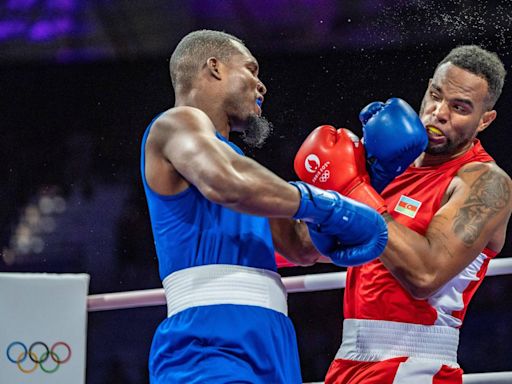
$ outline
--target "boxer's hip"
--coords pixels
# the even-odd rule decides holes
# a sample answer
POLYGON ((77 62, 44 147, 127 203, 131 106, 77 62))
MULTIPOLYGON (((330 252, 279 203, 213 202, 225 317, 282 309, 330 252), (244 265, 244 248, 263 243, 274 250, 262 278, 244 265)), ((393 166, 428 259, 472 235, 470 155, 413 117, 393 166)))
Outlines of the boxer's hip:
POLYGON ((386 321, 376 320, 345 319, 343 325, 343 338, 335 359, 342 359, 360 361, 379 361, 399 357, 405 357, 437 361, 445 365, 458 368, 457 359, 457 351, 459 340, 459 333, 458 329, 446 326, 424 325, 386 321))
POLYGON ((188 308, 202 306, 226 304, 258 306, 276 311, 287 316, 287 293, 279 275, 273 271, 237 265, 204 265, 176 271, 165 278, 163 282, 167 302, 168 318, 188 308))

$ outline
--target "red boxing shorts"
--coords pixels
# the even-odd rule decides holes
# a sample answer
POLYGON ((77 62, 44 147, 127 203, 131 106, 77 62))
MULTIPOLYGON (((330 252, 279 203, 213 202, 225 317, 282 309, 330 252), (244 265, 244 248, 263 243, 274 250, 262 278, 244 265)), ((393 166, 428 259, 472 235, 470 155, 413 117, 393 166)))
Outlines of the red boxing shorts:
POLYGON ((456 361, 459 336, 459 331, 455 328, 444 326, 431 326, 378 320, 344 319, 342 344, 326 376, 325 384, 462 384, 462 371, 456 361))
POLYGON ((325 384, 428 384, 462 384, 462 377, 463 371, 459 368, 454 368, 431 361, 419 359, 403 357, 399 357, 377 362, 366 362, 338 359, 334 360, 331 365, 325 379, 325 384))

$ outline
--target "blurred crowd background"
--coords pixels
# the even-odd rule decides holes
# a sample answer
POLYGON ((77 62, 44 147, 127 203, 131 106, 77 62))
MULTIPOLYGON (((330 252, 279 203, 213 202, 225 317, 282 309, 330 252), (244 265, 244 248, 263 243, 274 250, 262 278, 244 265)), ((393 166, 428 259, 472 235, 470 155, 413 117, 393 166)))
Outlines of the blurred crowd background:
MULTIPOLYGON (((323 0, 191 0, 187 1, 151 0, 3 0, 0 5, 0 169, 3 175, 0 185, 0 271, 63 272, 85 272, 91 275, 90 294, 160 287, 155 251, 139 171, 140 140, 146 126, 156 114, 174 105, 168 71, 168 59, 177 42, 187 33, 196 29, 218 29, 240 36, 260 62, 260 77, 268 88, 263 113, 274 125, 274 134, 262 149, 247 149, 236 136, 232 138, 245 152, 287 180, 297 179, 293 171, 294 154, 308 133, 322 123, 348 128, 361 135, 358 111, 371 101, 400 96, 417 109, 437 62, 459 44, 477 44, 497 52, 512 73, 512 1, 481 1, 323 0)), ((147 359, 153 331, 166 314, 165 306, 89 313, 87 383, 147 383, 147 359)), ((512 370, 512 276, 487 277, 469 308, 459 347, 460 363, 467 373, 512 370)), ((342 290, 289 294, 290 315, 297 329, 304 381, 322 380, 341 340, 342 290)), ((509 76, 497 106, 498 118, 480 137, 485 147, 507 173, 512 174, 511 144, 512 84, 509 76)), ((284 276, 344 270, 330 265, 279 270, 284 276)), ((512 257, 512 232, 509 228, 507 243, 499 257, 512 257)))

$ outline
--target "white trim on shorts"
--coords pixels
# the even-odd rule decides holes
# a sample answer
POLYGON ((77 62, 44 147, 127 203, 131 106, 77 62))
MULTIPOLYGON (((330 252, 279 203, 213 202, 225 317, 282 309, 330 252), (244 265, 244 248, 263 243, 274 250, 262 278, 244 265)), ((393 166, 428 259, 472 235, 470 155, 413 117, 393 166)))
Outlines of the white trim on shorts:
POLYGON ((343 323, 343 334, 342 343, 336 355, 336 359, 342 359, 371 362, 384 360, 397 357, 406 357, 433 360, 454 368, 459 368, 457 361, 457 352, 459 340, 459 330, 454 327, 430 325, 432 326, 377 320, 345 319, 343 323))
POLYGON ((270 309, 287 315, 287 293, 278 273, 268 270, 236 265, 219 265, 215 264, 193 267, 177 271, 167 276, 163 281, 163 285, 167 302, 168 317, 192 307, 222 304, 231 304, 257 306, 270 309))

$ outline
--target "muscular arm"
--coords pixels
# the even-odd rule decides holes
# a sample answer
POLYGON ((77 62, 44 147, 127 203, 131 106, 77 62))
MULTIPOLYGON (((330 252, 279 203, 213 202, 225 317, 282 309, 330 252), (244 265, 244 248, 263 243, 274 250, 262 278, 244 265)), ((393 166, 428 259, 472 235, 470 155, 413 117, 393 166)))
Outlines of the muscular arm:
MULTIPOLYGON (((200 110, 188 107, 181 107, 167 112, 156 121, 148 140, 148 149, 168 162, 171 169, 183 180, 196 186, 207 199, 240 212, 270 217, 291 217, 297 212, 300 197, 297 189, 250 158, 238 155, 226 144, 215 137, 215 129, 209 118, 200 110)), ((145 173, 148 175, 148 166, 145 173)))
POLYGON ((504 243, 506 226, 510 217, 512 206, 512 188, 510 178, 494 164, 477 164, 473 163, 462 168, 454 180, 455 186, 442 207, 434 216, 424 237, 395 221, 387 214, 389 237, 387 246, 380 259, 400 283, 416 298, 427 298, 459 273, 474 260, 484 247, 489 246, 496 251, 500 251, 504 243))

